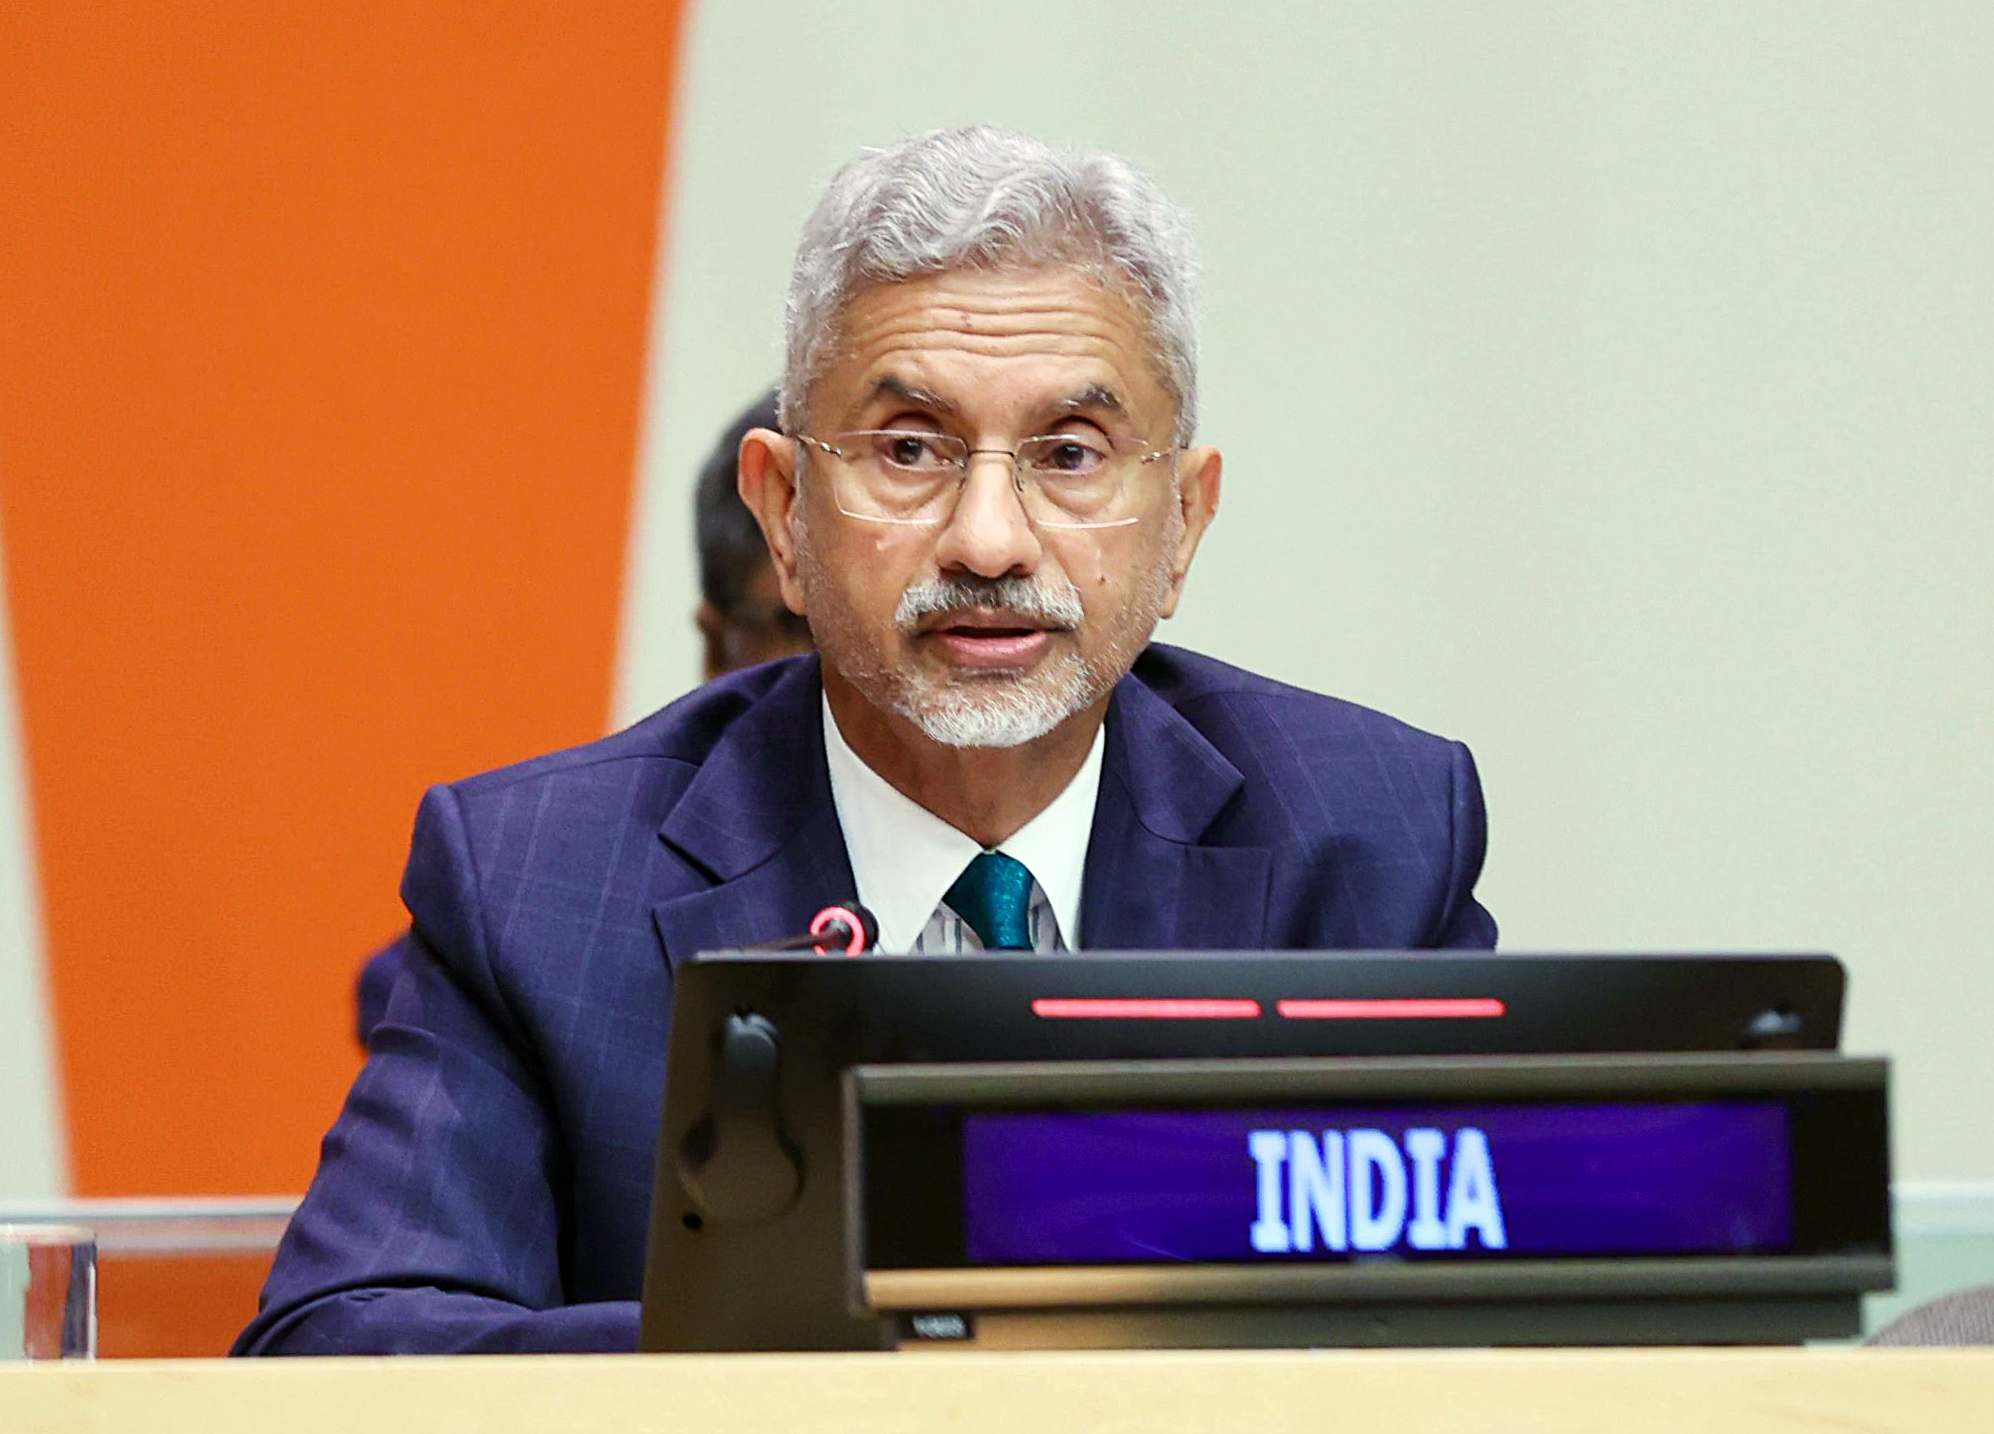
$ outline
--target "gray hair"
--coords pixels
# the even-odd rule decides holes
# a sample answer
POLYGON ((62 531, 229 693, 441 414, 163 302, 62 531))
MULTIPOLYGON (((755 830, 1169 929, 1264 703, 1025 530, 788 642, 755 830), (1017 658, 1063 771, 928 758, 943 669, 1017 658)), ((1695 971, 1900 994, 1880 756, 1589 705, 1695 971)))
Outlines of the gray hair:
POLYGON ((844 310, 861 287, 958 269, 1073 264, 1119 287, 1145 314, 1157 370, 1178 404, 1175 442, 1188 445, 1195 430, 1197 338, 1195 292, 1196 257, 1187 216, 1126 160, 1112 154, 1065 154, 1029 136, 985 126, 934 131, 858 158, 838 171, 803 228, 785 311, 785 363, 780 388, 780 416, 787 432, 803 425, 810 388, 827 364, 844 310))

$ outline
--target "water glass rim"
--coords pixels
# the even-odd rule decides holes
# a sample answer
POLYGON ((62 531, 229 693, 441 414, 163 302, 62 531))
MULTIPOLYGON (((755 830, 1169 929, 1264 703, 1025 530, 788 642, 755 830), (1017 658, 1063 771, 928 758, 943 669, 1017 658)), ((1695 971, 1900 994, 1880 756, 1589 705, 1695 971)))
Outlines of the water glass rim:
POLYGON ((85 1226, 59 1223, 0 1223, 0 1245, 66 1245, 94 1244, 96 1239, 95 1231, 85 1226))

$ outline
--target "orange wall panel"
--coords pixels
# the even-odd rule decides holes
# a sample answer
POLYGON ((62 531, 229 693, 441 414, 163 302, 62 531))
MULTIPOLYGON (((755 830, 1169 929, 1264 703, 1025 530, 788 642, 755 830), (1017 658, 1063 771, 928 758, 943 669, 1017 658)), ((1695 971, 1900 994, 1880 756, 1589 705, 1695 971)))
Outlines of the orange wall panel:
POLYGON ((183 1254, 147 1256, 100 1252, 98 1275, 99 1355, 105 1358, 217 1358, 225 1356, 235 1337, 256 1313, 259 1294, 272 1262, 270 1252, 183 1254))
POLYGON ((394 890, 422 786, 599 734, 609 706, 679 10, 670 0, 569 7, 489 0, 362 6, 0 6, 0 513, 75 1191, 87 1195, 301 1189, 354 1064, 352 988, 359 960, 404 923, 394 890))

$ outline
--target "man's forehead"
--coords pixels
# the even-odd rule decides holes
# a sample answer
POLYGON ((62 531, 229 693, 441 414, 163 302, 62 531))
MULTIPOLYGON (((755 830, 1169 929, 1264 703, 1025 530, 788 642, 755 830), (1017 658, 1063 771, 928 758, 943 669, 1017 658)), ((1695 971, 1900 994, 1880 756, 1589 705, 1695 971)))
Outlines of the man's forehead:
POLYGON ((908 403, 945 418, 987 403, 1001 386, 1007 398, 1041 412, 1136 416, 1145 422, 1174 406, 1143 316, 1116 287, 1081 269, 1062 265, 1020 270, 957 270, 868 285, 853 296, 840 317, 836 355, 821 377, 834 380, 819 392, 844 412, 891 402, 908 403))

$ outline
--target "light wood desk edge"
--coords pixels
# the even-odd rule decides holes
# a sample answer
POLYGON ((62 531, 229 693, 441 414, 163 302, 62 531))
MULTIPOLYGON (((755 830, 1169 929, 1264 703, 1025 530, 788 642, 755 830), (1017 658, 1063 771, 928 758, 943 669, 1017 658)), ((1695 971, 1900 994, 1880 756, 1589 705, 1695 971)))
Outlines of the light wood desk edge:
POLYGON ((702 1434, 810 1434, 849 1429, 875 1434, 934 1434, 938 1430, 1111 1434, 1238 1430, 1264 1434, 1353 1428, 1369 1434, 1566 1434, 1737 1434, 1800 1430, 1985 1434, 1994 1427, 1994 1350, 1659 1350, 998 1353, 172 1361, 0 1366, 0 1428, 11 1434, 308 1434, 566 1431, 690 1430, 702 1434))

